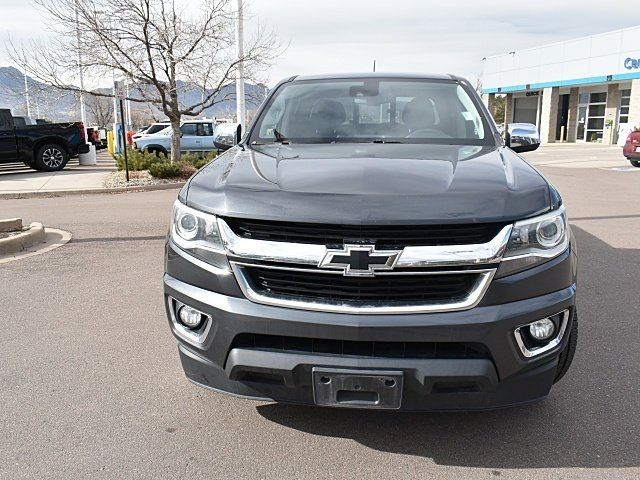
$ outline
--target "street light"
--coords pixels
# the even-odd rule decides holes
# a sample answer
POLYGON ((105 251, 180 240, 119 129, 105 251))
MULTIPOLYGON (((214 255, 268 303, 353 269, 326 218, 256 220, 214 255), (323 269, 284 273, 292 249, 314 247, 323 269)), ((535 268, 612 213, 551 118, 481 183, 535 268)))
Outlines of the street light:
MULTIPOLYGON (((75 3, 76 29, 77 42, 78 50, 78 66, 79 70, 80 90, 80 110, 81 120, 85 129, 85 133, 87 128, 86 121, 86 117, 84 99, 84 82, 82 60, 82 54, 81 49, 82 49, 80 32, 79 21, 79 15, 78 0, 76 0, 75 3)), ((86 132, 84 137, 86 138, 86 132)))
POLYGON ((24 81, 25 95, 26 105, 27 117, 31 117, 30 103, 29 92, 28 84, 27 71, 25 66, 24 73, 24 81))
POLYGON ((243 0, 237 0, 236 42, 238 65, 236 72, 236 113, 237 121, 240 125, 242 130, 244 130, 245 122, 245 100, 244 77, 244 63, 243 59, 244 55, 243 40, 243 0))

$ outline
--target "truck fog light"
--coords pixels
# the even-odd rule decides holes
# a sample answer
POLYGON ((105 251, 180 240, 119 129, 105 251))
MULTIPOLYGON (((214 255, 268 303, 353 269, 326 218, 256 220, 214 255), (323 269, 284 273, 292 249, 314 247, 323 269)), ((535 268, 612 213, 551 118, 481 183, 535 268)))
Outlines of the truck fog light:
POLYGON ((198 328, 206 317, 199 311, 191 307, 184 305, 179 309, 178 314, 181 323, 190 329, 194 329, 198 328))
POLYGON ((539 341, 543 341, 548 339, 554 334, 555 330, 555 325, 553 321, 549 318, 544 318, 534 322, 529 325, 529 333, 535 340, 539 341))

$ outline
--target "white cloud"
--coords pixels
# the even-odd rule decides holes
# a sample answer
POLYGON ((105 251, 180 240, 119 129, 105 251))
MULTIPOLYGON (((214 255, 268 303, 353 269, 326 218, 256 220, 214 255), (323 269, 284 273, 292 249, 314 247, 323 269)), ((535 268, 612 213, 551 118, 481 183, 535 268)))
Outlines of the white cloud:
MULTIPOLYGON (((613 8, 600 0, 537 0, 533 2, 516 2, 508 0, 463 1, 421 0, 251 0, 249 4, 250 17, 246 25, 249 35, 258 21, 276 30, 283 43, 291 44, 269 72, 270 83, 295 74, 338 72, 369 71, 375 58, 379 71, 444 72, 459 74, 472 79, 481 73, 481 57, 537 45, 635 25, 640 22, 624 12, 637 11, 637 0, 618 0, 613 8)), ((28 1, 0 0, 2 15, 0 34, 3 40, 9 35, 20 42, 43 35, 46 22, 28 1)), ((0 66, 10 63, 5 53, 0 50, 0 66)))

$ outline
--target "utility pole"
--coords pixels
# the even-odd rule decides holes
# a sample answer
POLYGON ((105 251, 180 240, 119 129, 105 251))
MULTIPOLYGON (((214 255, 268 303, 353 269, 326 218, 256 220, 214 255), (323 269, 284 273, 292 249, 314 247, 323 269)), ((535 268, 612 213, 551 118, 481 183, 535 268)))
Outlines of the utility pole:
POLYGON ((243 133, 245 126, 245 113, 246 115, 245 102, 244 75, 244 70, 243 25, 243 0, 237 0, 237 11, 236 34, 237 60, 239 60, 238 67, 236 71, 236 102, 237 106, 236 111, 236 115, 237 121, 241 126, 243 133))
POLYGON ((31 117, 30 102, 29 94, 28 81, 26 68, 25 67, 24 74, 24 83, 25 93, 26 105, 27 117, 31 117))

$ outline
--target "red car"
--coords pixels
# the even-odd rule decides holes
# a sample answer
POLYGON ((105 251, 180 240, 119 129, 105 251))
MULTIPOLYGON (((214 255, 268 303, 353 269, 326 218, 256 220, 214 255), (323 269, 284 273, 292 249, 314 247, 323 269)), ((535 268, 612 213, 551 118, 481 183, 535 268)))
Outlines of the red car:
POLYGON ((629 134, 623 149, 623 153, 626 158, 630 161, 633 166, 640 168, 640 130, 637 130, 629 134))

